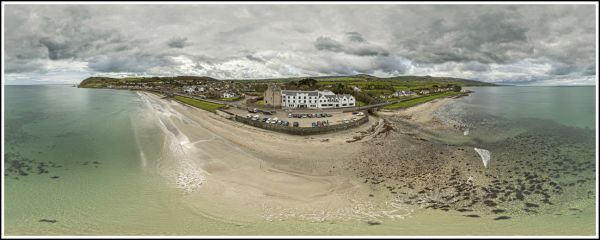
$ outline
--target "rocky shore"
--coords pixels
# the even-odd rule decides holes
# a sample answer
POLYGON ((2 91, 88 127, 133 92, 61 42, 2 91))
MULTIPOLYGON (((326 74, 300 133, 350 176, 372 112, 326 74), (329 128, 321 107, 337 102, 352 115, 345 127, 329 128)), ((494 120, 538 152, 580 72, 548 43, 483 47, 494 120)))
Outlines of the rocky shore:
MULTIPOLYGON (((510 131, 498 140, 487 141, 465 137, 462 131, 470 122, 455 122, 431 113, 445 104, 438 102, 405 111, 384 114, 384 120, 391 130, 385 134, 376 136, 365 142, 359 157, 345 166, 380 194, 415 207, 445 211, 455 211, 472 218, 485 217, 497 220, 506 220, 516 216, 542 213, 549 214, 576 214, 581 206, 573 206, 573 202, 582 197, 589 200, 595 198, 594 186, 595 172, 593 132, 564 126, 548 121, 528 120, 512 123, 516 129, 529 129, 525 131, 510 131), (488 149, 492 155, 489 166, 485 167, 481 158, 474 148, 488 149), (450 138, 457 141, 443 141, 450 138)), ((506 122, 482 121, 478 120, 477 129, 480 135, 493 134, 509 127, 506 122)))

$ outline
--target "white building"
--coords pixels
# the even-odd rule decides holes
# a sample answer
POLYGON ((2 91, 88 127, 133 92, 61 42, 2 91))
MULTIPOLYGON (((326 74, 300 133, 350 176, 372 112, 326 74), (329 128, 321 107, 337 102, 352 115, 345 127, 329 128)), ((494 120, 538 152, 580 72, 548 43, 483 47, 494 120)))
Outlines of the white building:
POLYGON ((416 93, 409 90, 400 90, 402 91, 397 91, 392 95, 396 97, 407 96, 416 95, 416 93))
POLYGON ((282 100, 281 106, 285 108, 307 108, 311 109, 326 108, 333 108, 354 107, 356 103, 355 99, 352 95, 346 94, 335 94, 330 91, 305 91, 281 90, 282 100))
POLYGON ((231 92, 223 92, 222 94, 222 98, 232 98, 236 97, 236 94, 231 92))
POLYGON ((194 93, 203 92, 205 91, 205 89, 204 87, 194 86, 184 86, 183 89, 184 92, 190 94, 194 93))

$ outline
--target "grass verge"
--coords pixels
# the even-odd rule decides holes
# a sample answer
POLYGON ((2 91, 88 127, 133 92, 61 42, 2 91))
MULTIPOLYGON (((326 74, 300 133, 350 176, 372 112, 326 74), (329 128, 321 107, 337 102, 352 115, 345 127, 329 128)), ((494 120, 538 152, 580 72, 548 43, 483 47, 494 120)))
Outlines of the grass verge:
POLYGON ((439 93, 431 95, 415 98, 413 99, 400 102, 385 106, 384 109, 393 109, 406 108, 414 106, 423 103, 436 99, 441 98, 458 95, 462 93, 458 92, 455 92, 451 91, 449 92, 439 93))
POLYGON ((175 99, 182 102, 193 106, 207 111, 214 112, 218 109, 224 107, 224 105, 196 99, 180 96, 175 96, 175 99))

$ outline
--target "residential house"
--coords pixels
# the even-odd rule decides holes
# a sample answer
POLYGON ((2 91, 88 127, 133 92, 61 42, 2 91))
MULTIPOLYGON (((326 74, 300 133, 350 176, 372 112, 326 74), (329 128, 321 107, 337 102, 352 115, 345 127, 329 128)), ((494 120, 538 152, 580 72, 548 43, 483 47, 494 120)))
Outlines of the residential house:
POLYGON ((394 92, 393 96, 396 97, 400 97, 407 96, 416 95, 416 93, 412 91, 408 90, 402 90, 394 92))

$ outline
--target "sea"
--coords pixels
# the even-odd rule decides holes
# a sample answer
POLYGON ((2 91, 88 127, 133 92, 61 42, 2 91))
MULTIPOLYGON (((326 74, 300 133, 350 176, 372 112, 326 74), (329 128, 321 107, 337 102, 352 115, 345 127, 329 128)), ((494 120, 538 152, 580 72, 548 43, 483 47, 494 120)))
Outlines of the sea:
POLYGON ((157 126, 147 102, 136 91, 78 88, 67 85, 36 85, 18 86, 6 85, 4 89, 3 174, 3 214, 4 234, 10 236, 206 236, 219 235, 238 236, 261 235, 355 235, 444 236, 467 235, 490 236, 561 235, 595 235, 597 206, 596 177, 597 168, 596 115, 596 87, 523 87, 517 86, 473 87, 470 96, 455 99, 437 112, 439 118, 462 131, 455 138, 445 135, 437 136, 450 142, 467 144, 489 152, 489 167, 503 170, 513 167, 530 170, 527 176, 543 176, 544 181, 565 184, 557 194, 565 197, 553 198, 556 209, 550 207, 538 213, 518 214, 510 220, 501 221, 467 218, 455 213, 427 211, 405 219, 385 220, 376 225, 353 220, 332 222, 270 221, 247 222, 232 216, 216 216, 203 213, 184 204, 185 193, 160 173, 172 156, 165 141, 165 132, 157 126))

